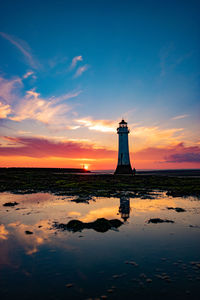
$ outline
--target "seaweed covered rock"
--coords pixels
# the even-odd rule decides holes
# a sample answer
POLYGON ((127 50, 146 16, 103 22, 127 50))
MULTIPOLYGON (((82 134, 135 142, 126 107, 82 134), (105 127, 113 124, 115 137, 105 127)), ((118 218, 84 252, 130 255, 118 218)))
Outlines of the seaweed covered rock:
POLYGON ((168 210, 173 210, 177 212, 186 212, 186 210, 182 208, 178 207, 167 207, 168 210))
POLYGON ((79 231, 83 229, 84 227, 84 223, 82 221, 76 220, 72 220, 70 221, 65 225, 66 227, 66 229, 71 230, 75 232, 75 231, 79 231))
POLYGON ((33 233, 33 232, 28 230, 27 230, 24 232, 28 235, 34 234, 33 233))
POLYGON ((6 202, 8 203, 4 203, 3 206, 8 207, 12 207, 17 205, 20 203, 14 202, 6 202))
POLYGON ((105 232, 112 228, 112 227, 116 228, 120 227, 123 223, 120 220, 116 219, 108 220, 104 218, 100 218, 95 221, 90 223, 85 223, 88 227, 86 228, 91 228, 99 232, 105 232))
POLYGON ((152 218, 148 220, 148 224, 151 223, 155 224, 160 223, 174 223, 174 221, 173 220, 163 219, 165 220, 158 218, 152 218))
POLYGON ((92 197, 88 195, 82 195, 80 196, 79 194, 79 196, 72 200, 70 201, 78 203, 84 203, 89 204, 89 201, 92 200, 92 197))
POLYGON ((99 232, 105 232, 111 229, 112 228, 117 228, 119 227, 124 223, 117 219, 108 220, 104 218, 100 218, 93 222, 91 222, 85 223, 79 220, 72 220, 67 223, 68 224, 59 223, 55 222, 54 225, 55 228, 63 230, 67 230, 75 232, 80 231, 84 229, 92 229, 99 232))

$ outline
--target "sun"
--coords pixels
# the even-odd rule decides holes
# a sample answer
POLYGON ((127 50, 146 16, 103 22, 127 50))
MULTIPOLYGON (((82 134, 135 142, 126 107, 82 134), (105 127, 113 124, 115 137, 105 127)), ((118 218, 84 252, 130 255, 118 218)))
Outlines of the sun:
POLYGON ((89 166, 90 165, 85 165, 82 167, 86 170, 88 170, 89 166))

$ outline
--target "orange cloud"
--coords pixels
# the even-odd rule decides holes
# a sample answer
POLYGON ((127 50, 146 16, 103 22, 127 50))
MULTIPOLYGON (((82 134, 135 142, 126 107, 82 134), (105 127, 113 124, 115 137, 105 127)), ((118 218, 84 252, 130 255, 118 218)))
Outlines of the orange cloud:
POLYGON ((46 244, 49 239, 50 233, 49 228, 50 230, 50 227, 49 220, 42 220, 33 225, 20 223, 19 221, 8 224, 8 226, 12 232, 12 234, 14 233, 18 243, 24 248, 27 255, 31 255, 37 252, 40 245, 41 245, 45 242, 46 244), (25 233, 26 230, 34 232, 34 234, 30 236, 27 237, 25 233), (38 228, 38 226, 40 226, 43 228, 38 228))
POLYGON ((98 218, 104 218, 111 219, 115 217, 117 215, 119 208, 118 206, 113 206, 109 207, 105 207, 97 209, 91 210, 90 210, 88 214, 87 214, 83 217, 81 217, 81 220, 84 222, 90 222, 96 220, 98 218))
POLYGON ((56 98, 51 99, 47 101, 41 98, 40 95, 33 90, 30 91, 27 91, 27 93, 23 99, 20 102, 16 108, 14 114, 15 115, 9 118, 12 120, 17 121, 21 121, 27 119, 34 119, 44 123, 48 123, 58 118, 62 117, 64 113, 68 112, 70 109, 68 105, 66 104, 60 104, 54 105, 58 102, 56 98))
POLYGON ((8 117, 7 116, 11 113, 11 108, 9 104, 4 104, 0 102, 0 119, 4 119, 8 117))
POLYGON ((132 129, 132 133, 136 146, 139 145, 140 149, 143 148, 143 149, 147 147, 147 145, 156 146, 160 146, 165 145, 167 146, 171 144, 176 144, 182 140, 183 138, 183 128, 177 128, 163 129, 158 126, 147 127, 139 126, 132 129))
POLYGON ((88 117, 89 118, 78 119, 75 121, 84 127, 86 127, 90 130, 94 130, 102 132, 106 132, 111 133, 116 132, 116 127, 117 123, 115 121, 105 120, 93 120, 92 118, 88 117))
POLYGON ((8 237, 9 232, 8 232, 3 224, 0 224, 0 239, 6 240, 8 237))
MULTIPOLYGON (((38 93, 33 89, 26 92, 25 96, 21 96, 21 92, 22 82, 20 78, 10 79, 12 80, 7 80, 3 78, 0 78, 0 98, 4 102, 0 102, 0 118, 6 118, 15 121, 22 121, 28 119, 36 120, 46 124, 66 124, 66 113, 72 108, 67 104, 62 102, 67 100, 71 98, 77 97, 81 92, 81 91, 67 93, 58 97, 52 97, 45 99, 38 93)), ((26 78, 32 74, 32 72, 29 72, 24 75, 26 78)))
POLYGON ((16 156, 41 157, 61 157, 66 158, 81 159, 85 160, 85 158, 93 159, 104 158, 112 158, 115 151, 110 150, 103 148, 96 148, 94 144, 84 142, 66 141, 58 142, 42 138, 26 137, 19 137, 15 138, 11 137, 3 137, 9 141, 15 142, 15 145, 11 147, 4 146, 4 147, 0 146, 0 156, 16 156))

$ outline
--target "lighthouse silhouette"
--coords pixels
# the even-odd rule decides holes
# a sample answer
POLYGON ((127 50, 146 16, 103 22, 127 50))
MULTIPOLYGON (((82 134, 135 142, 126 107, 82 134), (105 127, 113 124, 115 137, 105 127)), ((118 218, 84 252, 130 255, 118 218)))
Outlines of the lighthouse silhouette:
POLYGON ((133 174, 133 173, 130 162, 129 153, 128 135, 130 131, 129 130, 126 122, 125 122, 123 118, 122 120, 119 124, 119 126, 117 129, 117 133, 119 137, 118 141, 118 163, 117 167, 115 171, 115 174, 133 174))

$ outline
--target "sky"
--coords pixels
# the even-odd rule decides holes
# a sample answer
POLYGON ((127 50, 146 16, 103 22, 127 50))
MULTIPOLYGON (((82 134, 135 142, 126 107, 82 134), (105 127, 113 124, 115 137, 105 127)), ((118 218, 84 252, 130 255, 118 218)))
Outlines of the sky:
POLYGON ((193 0, 188 1, 180 0, 159 1, 151 0, 130 1, 96 0, 16 1, 1 1, 0 15, 0 167, 77 167, 88 166, 90 170, 101 169, 115 169, 117 162, 118 139, 116 129, 122 118, 126 120, 130 129, 129 144, 132 168, 141 169, 167 169, 200 168, 200 43, 200 21, 199 16, 200 2, 193 0))

